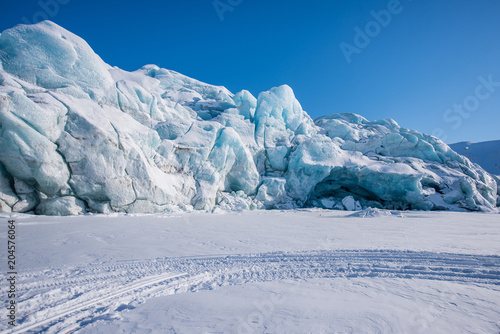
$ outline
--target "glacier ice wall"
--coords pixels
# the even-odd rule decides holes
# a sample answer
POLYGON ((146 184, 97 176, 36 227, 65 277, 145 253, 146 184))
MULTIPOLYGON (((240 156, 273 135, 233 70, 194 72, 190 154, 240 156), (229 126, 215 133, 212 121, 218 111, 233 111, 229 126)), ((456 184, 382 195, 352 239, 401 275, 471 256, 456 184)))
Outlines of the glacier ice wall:
POLYGON ((281 209, 303 207, 355 210, 368 207, 398 209, 496 211, 499 204, 500 180, 456 153, 436 138, 400 127, 393 120, 369 121, 356 114, 333 114, 313 120, 302 108, 291 88, 285 85, 263 92, 256 98, 248 90, 233 94, 224 87, 206 84, 169 70, 149 64, 132 73, 108 65, 99 58, 85 41, 50 21, 45 21, 34 25, 19 25, 0 34, 0 212, 32 212, 49 215, 73 215, 87 212, 106 213, 110 212, 151 213, 178 210, 208 210, 281 209))

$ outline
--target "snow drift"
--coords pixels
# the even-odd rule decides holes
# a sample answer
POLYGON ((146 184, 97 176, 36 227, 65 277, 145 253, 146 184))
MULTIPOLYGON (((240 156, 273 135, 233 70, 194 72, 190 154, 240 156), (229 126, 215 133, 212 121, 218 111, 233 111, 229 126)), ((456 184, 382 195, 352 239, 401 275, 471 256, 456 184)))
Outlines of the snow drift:
POLYGON ((313 120, 302 109, 291 88, 285 85, 263 92, 256 98, 246 90, 233 94, 224 87, 209 85, 154 65, 147 65, 132 73, 106 65, 85 41, 50 21, 45 21, 34 25, 19 25, 0 34, 0 212, 30 212, 51 215, 70 215, 88 212, 150 213, 177 210, 210 210, 217 208, 229 210, 316 207, 353 210, 370 207, 384 209, 453 210, 495 211, 499 204, 499 180, 454 151, 434 137, 400 127, 394 120, 369 121, 355 114, 333 114, 313 120))

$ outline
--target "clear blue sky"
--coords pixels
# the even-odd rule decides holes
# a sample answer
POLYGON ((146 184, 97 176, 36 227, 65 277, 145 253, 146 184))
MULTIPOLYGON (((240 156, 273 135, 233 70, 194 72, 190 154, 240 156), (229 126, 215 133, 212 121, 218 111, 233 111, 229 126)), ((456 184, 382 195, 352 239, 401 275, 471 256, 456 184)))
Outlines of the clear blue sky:
POLYGON ((397 1, 359 0, 318 1, 266 0, 219 0, 219 12, 214 8, 214 0, 144 1, 43 0, 39 1, 3 0, 0 6, 0 31, 26 21, 32 22, 46 17, 85 39, 108 64, 132 71, 150 62, 212 84, 223 85, 235 93, 244 88, 256 95, 260 92, 285 83, 291 86, 304 109, 313 117, 338 112, 354 112, 372 120, 392 117, 402 126, 437 135, 449 143, 468 140, 477 141, 500 139, 500 0, 442 0, 401 0, 396 7, 397 1), (356 53, 350 54, 349 64, 340 46, 343 42, 355 47, 355 26, 364 32, 368 23, 370 44, 360 39, 356 53), (377 25, 371 12, 392 9, 390 24, 377 25), (477 77, 487 80, 490 75, 494 84, 483 84, 477 77))

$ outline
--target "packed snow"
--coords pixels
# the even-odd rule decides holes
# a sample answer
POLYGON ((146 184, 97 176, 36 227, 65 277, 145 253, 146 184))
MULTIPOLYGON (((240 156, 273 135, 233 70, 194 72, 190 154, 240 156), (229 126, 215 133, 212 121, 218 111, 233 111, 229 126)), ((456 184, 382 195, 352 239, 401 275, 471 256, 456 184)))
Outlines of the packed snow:
MULTIPOLYGON (((9 333, 266 333, 498 333, 500 328, 500 234, 498 214, 412 211, 400 212, 377 209, 361 211, 356 216, 349 212, 318 209, 301 209, 288 211, 260 210, 221 214, 205 213, 161 214, 151 215, 131 214, 85 215, 69 217, 52 217, 11 213, 1 215, 0 219, 15 219, 17 228, 17 326, 12 328, 4 321, 0 322, 0 330, 9 333)), ((6 244, 7 232, 1 229, 0 243, 6 244)), ((7 280, 1 280, 0 289, 7 292, 7 280)))
POLYGON ((499 211, 499 180, 434 137, 401 127, 393 120, 369 121, 356 114, 331 114, 314 120, 302 109, 291 88, 285 85, 261 93, 256 97, 246 90, 234 94, 223 87, 206 84, 169 70, 150 64, 130 73, 106 64, 85 41, 50 21, 46 21, 33 25, 19 25, 1 33, 0 44, 0 212, 32 212, 45 215, 76 215, 86 213, 157 213, 200 210, 288 209, 310 207, 345 210, 369 209, 407 210, 499 211))

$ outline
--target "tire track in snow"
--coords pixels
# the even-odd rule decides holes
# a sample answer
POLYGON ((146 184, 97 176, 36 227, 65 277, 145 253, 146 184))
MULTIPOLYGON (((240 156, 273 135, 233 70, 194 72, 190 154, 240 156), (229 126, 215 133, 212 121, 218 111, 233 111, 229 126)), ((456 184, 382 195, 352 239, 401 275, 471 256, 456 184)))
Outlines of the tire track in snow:
POLYGON ((33 315, 18 326, 19 330, 50 328, 65 320, 73 323, 73 327, 77 329, 105 314, 115 314, 121 312, 114 305, 121 300, 145 300, 157 295, 212 289, 222 286, 289 279, 300 280, 312 278, 359 277, 413 278, 500 285, 500 256, 496 256, 383 250, 336 250, 338 251, 279 252, 259 254, 248 254, 169 258, 103 264, 99 266, 86 266, 27 273, 21 276, 19 281, 20 305, 26 305, 26 313, 33 315), (100 312, 91 311, 101 305, 100 312), (172 276, 171 272, 186 274, 172 276), (48 318, 43 315, 48 313, 54 314, 48 318), (167 285, 157 285, 168 280, 167 285))

